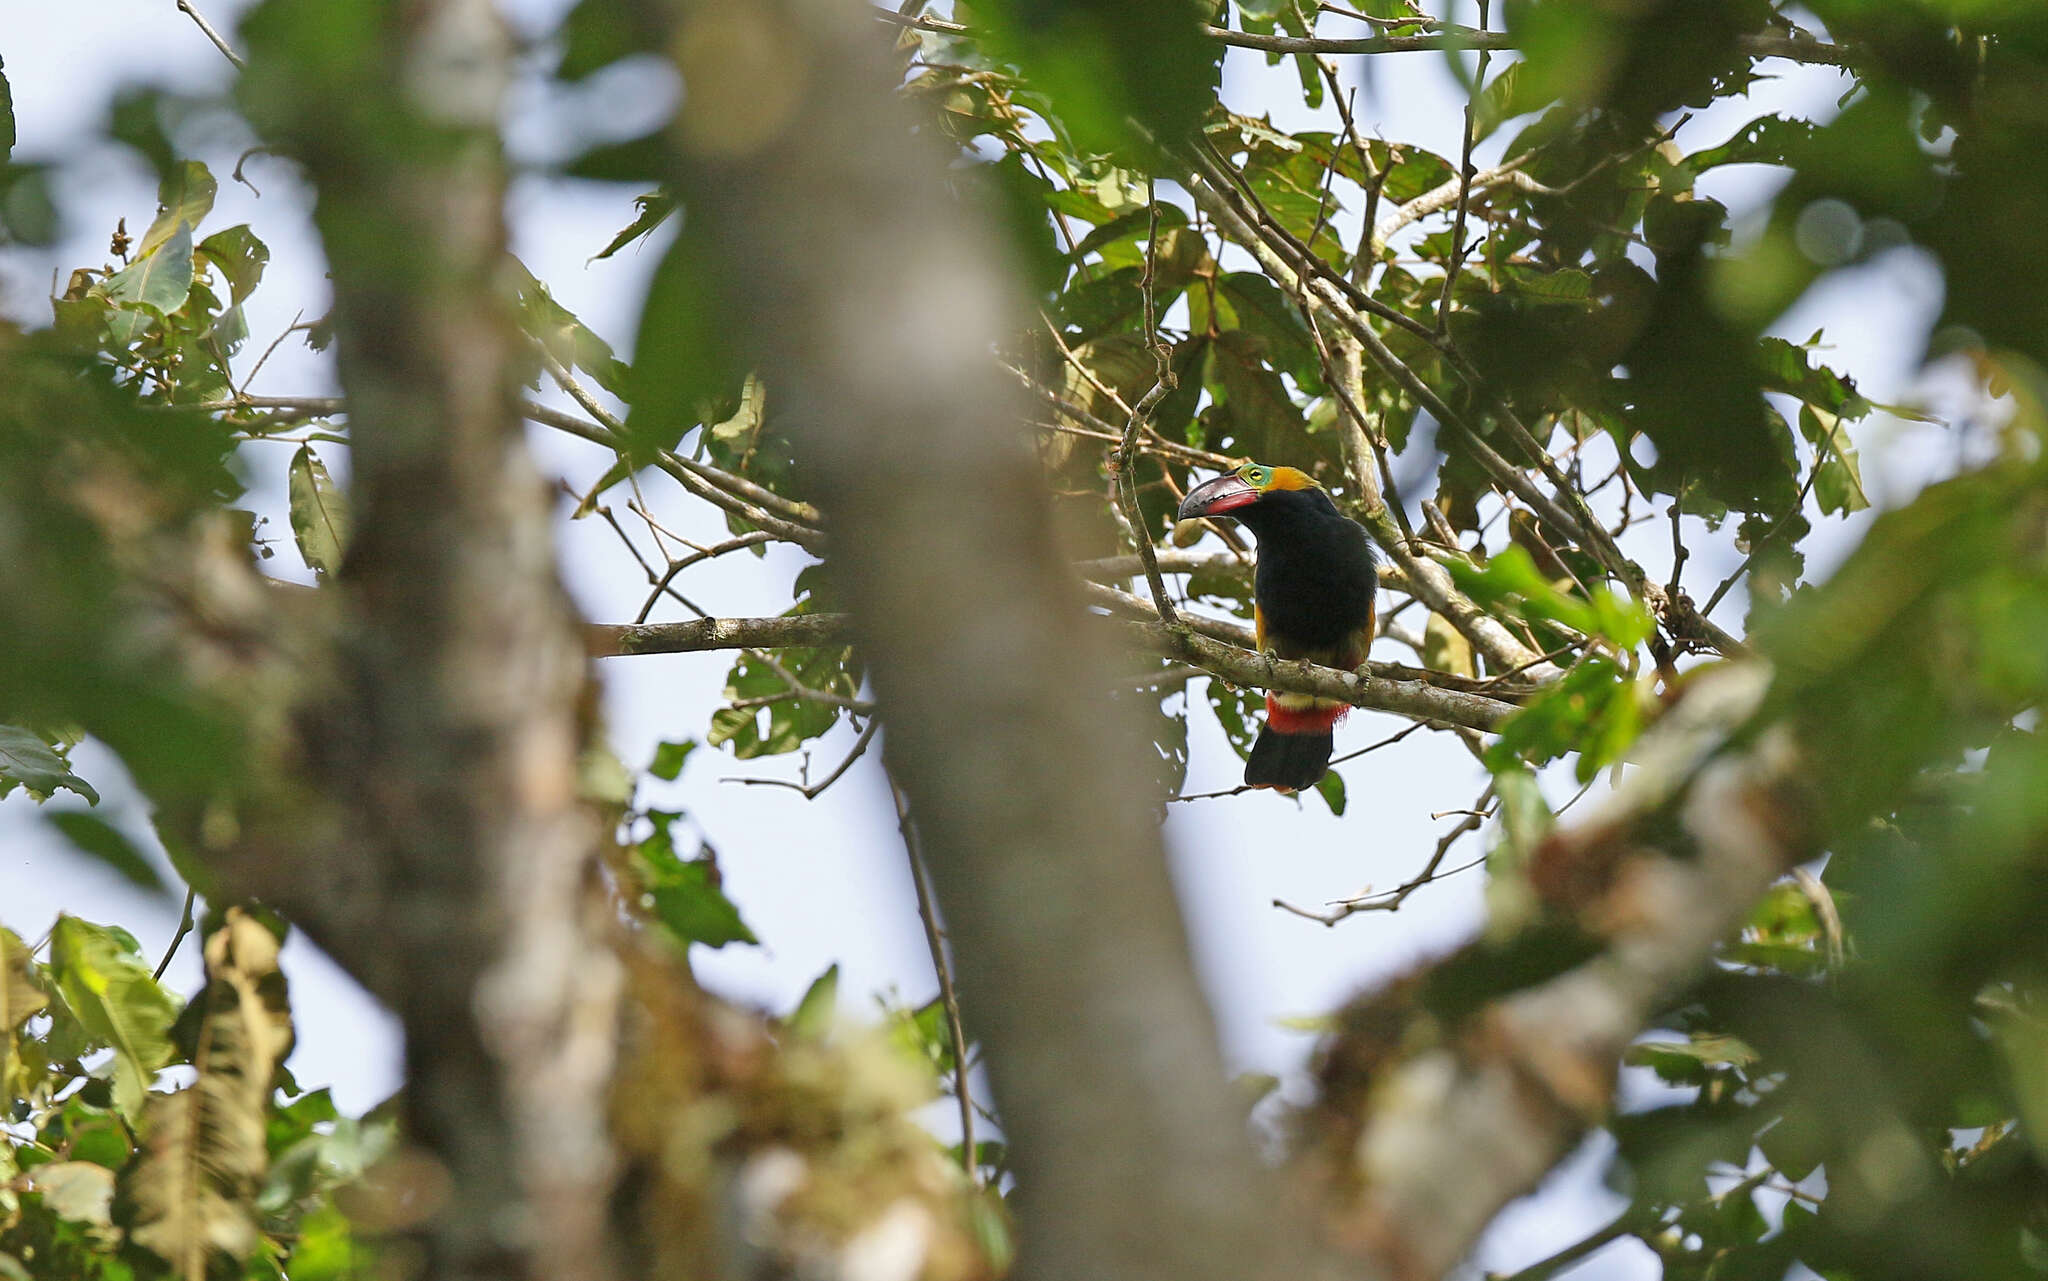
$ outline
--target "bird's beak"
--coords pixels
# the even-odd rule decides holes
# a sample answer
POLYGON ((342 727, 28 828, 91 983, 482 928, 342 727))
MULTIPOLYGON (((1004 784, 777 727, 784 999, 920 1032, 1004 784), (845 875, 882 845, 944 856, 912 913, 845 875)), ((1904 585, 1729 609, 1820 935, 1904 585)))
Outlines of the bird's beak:
POLYGON ((1177 519, 1184 520, 1221 515, 1257 501, 1260 495, 1259 491, 1238 475, 1231 473, 1213 479, 1189 491, 1178 510, 1177 519))

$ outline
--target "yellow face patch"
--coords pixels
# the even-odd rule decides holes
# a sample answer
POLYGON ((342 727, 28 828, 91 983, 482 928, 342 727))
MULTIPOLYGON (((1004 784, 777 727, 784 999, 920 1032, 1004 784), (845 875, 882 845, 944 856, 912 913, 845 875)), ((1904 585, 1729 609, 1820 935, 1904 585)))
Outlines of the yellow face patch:
POLYGON ((1298 469, 1284 466, 1269 466, 1248 462, 1238 470, 1238 475, 1261 492, 1268 492, 1276 490, 1301 490, 1319 487, 1316 481, 1306 473, 1298 469))

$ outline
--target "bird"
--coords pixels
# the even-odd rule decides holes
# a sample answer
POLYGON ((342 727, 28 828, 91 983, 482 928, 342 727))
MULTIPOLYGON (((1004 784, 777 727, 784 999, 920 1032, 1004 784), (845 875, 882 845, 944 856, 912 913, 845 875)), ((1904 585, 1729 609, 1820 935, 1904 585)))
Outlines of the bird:
MULTIPOLYGON (((1258 545, 1254 584, 1254 627, 1259 650, 1280 658, 1306 660, 1351 671, 1364 665, 1375 633, 1378 574, 1374 550, 1364 527, 1340 513, 1326 491, 1309 474, 1292 467, 1249 463, 1189 490, 1178 509, 1179 520, 1226 517, 1252 532, 1258 545)), ((1350 705, 1305 694, 1268 691, 1265 722, 1246 761, 1245 785, 1289 794, 1314 787, 1326 773, 1333 750, 1335 725, 1350 705)))

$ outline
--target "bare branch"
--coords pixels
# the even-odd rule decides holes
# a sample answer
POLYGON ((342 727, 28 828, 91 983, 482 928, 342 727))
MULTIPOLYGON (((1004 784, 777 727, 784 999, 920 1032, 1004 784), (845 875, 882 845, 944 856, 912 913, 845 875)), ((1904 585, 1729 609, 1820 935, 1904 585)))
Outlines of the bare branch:
POLYGON ((902 791, 891 781, 890 790, 911 871, 922 924, 936 976, 953 1052, 954 1087, 961 1129, 961 1166, 971 1184, 980 1186, 981 1178, 974 1137, 974 1103, 971 1087, 968 1047, 945 942, 938 921, 929 876, 920 849, 915 826, 902 791))
POLYGON ((188 0, 176 0, 177 8, 191 18, 201 31, 226 59, 239 70, 246 70, 246 62, 228 43, 197 8, 188 0))
MULTIPOLYGON (((1512 33, 1481 31, 1470 27, 1446 26, 1434 32, 1417 35, 1383 35, 1347 38, 1305 37, 1277 34, 1257 34, 1209 26, 1204 33, 1228 45, 1280 54, 1378 54, 1408 52, 1491 51, 1515 50, 1521 47, 1512 33)), ((1854 64, 1855 52, 1846 47, 1828 43, 1803 32, 1789 34, 1759 33, 1737 37, 1738 47, 1751 58, 1781 58, 1806 63, 1846 67, 1854 64)), ((972 34, 957 24, 946 24, 956 34, 972 34)))
MULTIPOLYGON (((1126 625, 1131 639, 1146 650, 1184 660, 1236 685, 1331 697, 1353 706, 1482 731, 1494 730, 1518 705, 1503 698, 1428 683, 1438 680, 1472 687, 1481 681, 1387 664, 1372 664, 1364 675, 1265 655, 1250 648, 1251 633, 1240 625, 1193 615, 1180 615, 1181 628, 1167 628, 1140 598, 1098 586, 1094 594, 1142 617, 1126 625), (1401 677, 1376 675, 1379 668, 1401 672, 1401 677)), ((842 644, 856 638, 852 617, 844 614, 809 614, 766 618, 709 618, 673 623, 591 626, 588 630, 590 652, 599 657, 842 644)))
MULTIPOLYGON (((1204 33, 1226 45, 1282 54, 1371 54, 1479 50, 1500 51, 1520 48, 1511 33, 1482 32, 1472 28, 1417 19, 1412 25, 1435 27, 1429 34, 1340 38, 1256 34, 1205 25, 1204 33)), ((1762 33, 1738 37, 1738 46, 1752 58, 1779 58, 1824 65, 1853 66, 1853 50, 1825 42, 1802 31, 1784 35, 1762 33)), ((914 17, 883 9, 873 9, 875 19, 907 27, 958 36, 975 36, 973 29, 962 24, 922 16, 914 17)))

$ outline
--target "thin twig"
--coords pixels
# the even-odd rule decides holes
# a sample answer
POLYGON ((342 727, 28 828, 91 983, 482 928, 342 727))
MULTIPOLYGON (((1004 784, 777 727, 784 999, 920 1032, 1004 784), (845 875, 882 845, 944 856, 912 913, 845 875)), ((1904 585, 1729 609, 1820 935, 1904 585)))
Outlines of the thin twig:
POLYGON ((1485 856, 1441 874, 1437 872, 1449 850, 1461 837, 1479 828, 1491 812, 1485 808, 1494 797, 1494 785, 1490 781, 1470 810, 1446 812, 1463 813, 1465 817, 1439 840, 1430 859, 1416 876, 1392 890, 1375 894, 1370 892, 1332 905, 1334 910, 1323 913, 1312 912, 1277 899, 1273 900, 1272 906, 1330 927, 1353 915, 1373 911, 1398 911, 1407 898, 1424 886, 1484 863, 1485 856))
POLYGON ((974 1108, 970 1082, 967 1045, 943 935, 939 927, 930 884, 915 826, 903 792, 892 780, 890 789, 911 870, 920 916, 938 981, 953 1050, 956 1095, 961 1123, 961 1165, 970 1182, 978 1188, 981 1179, 974 1138, 974 1108))
POLYGON ((1675 601, 1681 594, 1682 570, 1689 556, 1689 549, 1685 546, 1682 536, 1680 503, 1675 498, 1668 507, 1673 553, 1673 564, 1666 590, 1668 597, 1675 601))
MULTIPOLYGON (((1466 249, 1465 237, 1474 169, 1472 157, 1478 130, 1478 108, 1491 55, 1482 48, 1465 112, 1465 125, 1459 173, 1459 195, 1452 223, 1452 242, 1446 264, 1444 285, 1438 301, 1435 328, 1439 334, 1447 334, 1451 298, 1466 249)), ((1489 0, 1478 0, 1479 25, 1482 30, 1487 26, 1489 0)))
MULTIPOLYGON (((1484 51, 1495 52, 1519 49, 1519 40, 1513 33, 1480 31, 1473 28, 1444 24, 1431 33, 1408 36, 1380 35, 1353 38, 1303 37, 1279 34, 1257 34, 1205 25, 1204 33, 1226 45, 1282 54, 1380 54, 1406 52, 1484 51)), ((1823 41, 1803 31, 1787 34, 1763 33, 1736 36, 1737 48, 1751 58, 1782 58, 1793 61, 1835 66, 1853 66, 1857 50, 1823 41)), ((955 34, 971 34, 967 28, 951 23, 943 25, 955 34)))
POLYGON ((1489 1281, 1547 1281, 1616 1240, 1635 1231, 1642 1217, 1638 1208, 1632 1205, 1607 1224, 1588 1236, 1512 1274, 1489 1274, 1489 1281))
MULTIPOLYGON (((1508 32, 1483 32, 1470 28, 1418 18, 1414 24, 1435 28, 1424 34, 1408 36, 1381 35, 1357 38, 1302 37, 1278 34, 1257 34, 1204 25, 1204 34, 1226 45, 1282 54, 1376 54, 1411 52, 1483 50, 1495 52, 1520 48, 1517 37, 1508 32)), ((1852 66, 1857 51, 1821 40, 1802 30, 1786 34, 1764 33, 1737 36, 1737 47, 1750 58, 1777 58, 1833 66, 1852 66)), ((959 36, 979 34, 966 25, 924 16, 911 18, 889 9, 871 9, 874 18, 891 24, 959 36)))
POLYGON ((1109 454, 1109 465, 1117 502, 1129 524, 1160 619, 1171 629, 1179 618, 1158 566, 1154 544, 1137 499, 1133 464, 1137 438, 1154 408, 1174 388, 1175 380, 1171 366, 1170 348, 1158 339, 1154 289, 1158 227, 1158 203, 1148 181, 1150 220, 1145 268, 1140 283, 1146 342, 1152 347, 1157 363, 1157 381, 1132 408, 1118 448, 1109 454))
POLYGON ((682 570, 702 561, 769 541, 771 536, 765 531, 756 530, 709 547, 696 549, 691 555, 671 561, 667 569, 653 585, 654 589, 633 621, 637 624, 644 622, 660 594, 668 590, 672 581, 682 570))
POLYGON ((244 393, 280 344, 291 334, 312 327, 302 323, 303 310, 296 313, 292 323, 288 326, 270 343, 254 366, 242 381, 242 389, 244 393))
MULTIPOLYGON (((1362 757, 1398 743, 1426 726, 1429 722, 1417 721, 1407 727, 1369 745, 1333 759, 1329 763, 1331 767, 1362 757)), ((1176 803, 1232 797, 1255 789, 1249 784, 1225 790, 1204 793, 1188 794, 1169 798, 1169 803, 1176 803)))
POLYGON ((871 719, 859 736, 844 760, 824 778, 815 784, 801 784, 782 779, 728 776, 719 781, 754 786, 778 786, 798 791, 807 799, 814 799, 839 780, 858 759, 867 751, 881 724, 879 719, 871 719))
POLYGON ((197 890, 188 886, 179 923, 173 937, 153 975, 154 980, 161 981, 184 938, 192 931, 194 924, 193 909, 197 890))
POLYGON ((189 0, 176 0, 177 8, 191 18, 201 31, 230 62, 239 70, 246 70, 246 62, 233 49, 219 33, 189 0))
MULTIPOLYGON (((999 365, 1035 396, 1090 430, 1073 433, 1120 444, 1123 439, 1123 431, 1036 381, 1028 372, 1005 361, 998 361, 999 365)), ((1157 453, 1180 461, 1221 470, 1233 469, 1244 460, 1152 437, 1139 445, 1140 452, 1157 453)))

